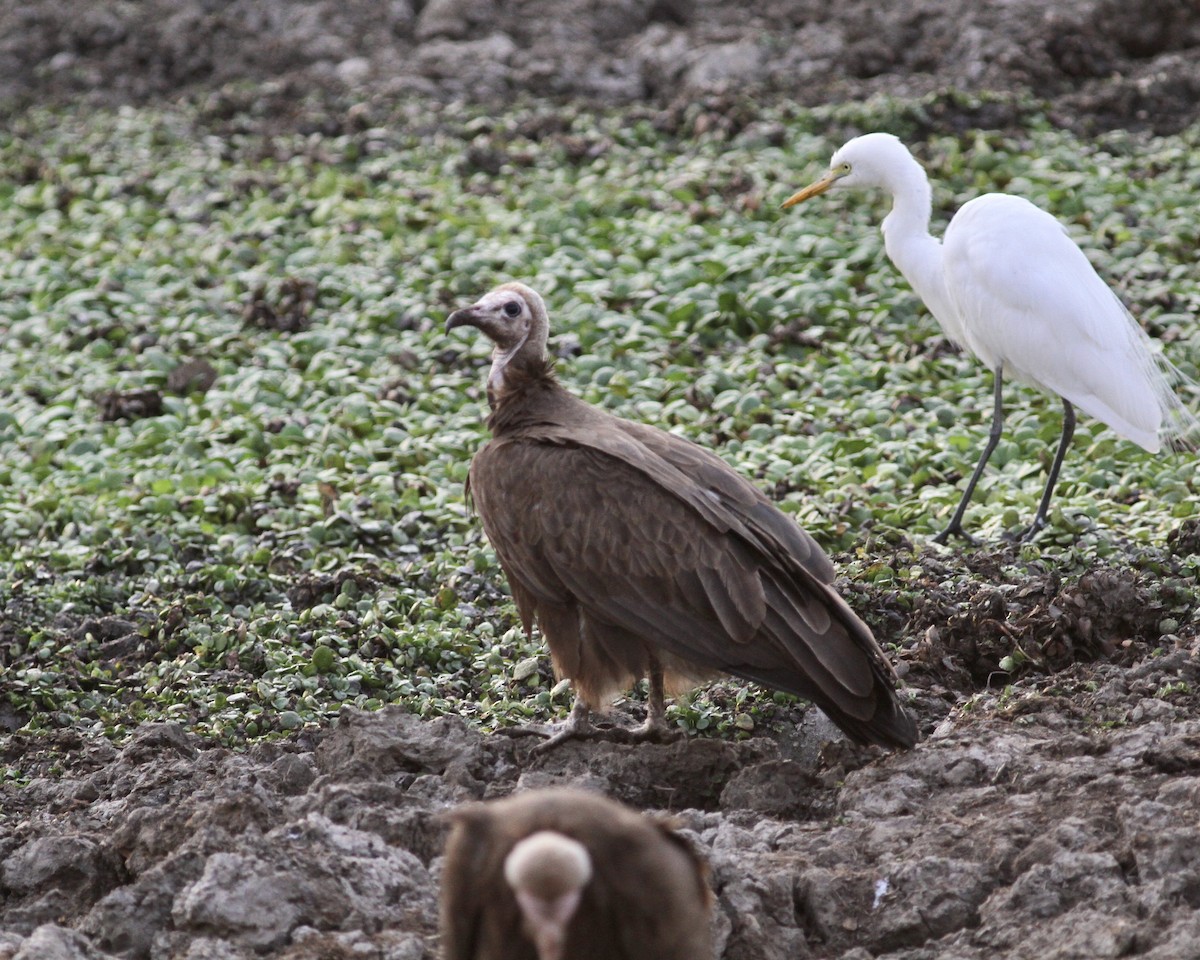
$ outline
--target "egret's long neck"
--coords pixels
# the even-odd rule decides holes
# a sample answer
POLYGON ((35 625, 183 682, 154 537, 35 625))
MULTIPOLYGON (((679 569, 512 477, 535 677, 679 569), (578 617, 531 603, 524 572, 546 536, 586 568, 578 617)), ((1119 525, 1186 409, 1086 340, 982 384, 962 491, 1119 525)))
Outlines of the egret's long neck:
POLYGON ((952 340, 961 343, 961 331, 956 312, 948 297, 944 276, 942 243, 929 232, 931 213, 931 189, 924 171, 916 161, 912 161, 893 171, 887 186, 893 196, 893 208, 882 223, 886 252, 952 340))

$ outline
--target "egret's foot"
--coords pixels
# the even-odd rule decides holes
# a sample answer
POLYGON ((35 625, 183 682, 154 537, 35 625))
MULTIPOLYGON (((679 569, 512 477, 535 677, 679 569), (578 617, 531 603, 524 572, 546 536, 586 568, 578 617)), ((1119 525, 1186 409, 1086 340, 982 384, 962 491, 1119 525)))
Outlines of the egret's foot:
POLYGON ((1018 543, 1029 542, 1047 525, 1046 519, 1040 515, 1035 517, 1030 526, 1019 532, 1014 534, 1006 534, 1005 539, 1018 543))
POLYGON ((955 536, 963 540, 970 545, 975 546, 979 545, 978 539, 966 532, 958 522, 953 522, 940 532, 931 538, 932 542, 945 545, 949 537, 955 536))

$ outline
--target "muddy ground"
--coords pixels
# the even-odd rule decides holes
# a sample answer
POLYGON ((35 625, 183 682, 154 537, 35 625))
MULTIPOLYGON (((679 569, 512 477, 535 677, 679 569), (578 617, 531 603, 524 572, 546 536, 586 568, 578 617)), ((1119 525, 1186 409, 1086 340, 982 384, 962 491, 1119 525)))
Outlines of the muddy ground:
POLYGON ((711 865, 718 955, 731 960, 989 958, 1098 958, 1132 956, 1170 960, 1200 956, 1200 637, 1122 665, 1093 662, 1019 684, 1003 695, 955 696, 934 681, 913 689, 926 736, 916 750, 884 757, 821 741, 831 728, 816 721, 793 734, 734 742, 689 737, 670 744, 577 743, 535 759, 527 739, 481 735, 455 717, 426 722, 391 707, 375 714, 347 711, 331 731, 236 752, 214 747, 170 725, 147 725, 123 748, 67 732, 52 740, 11 737, 4 750, 39 775, 26 787, 3 791, 7 815, 0 834, 0 956, 28 960, 80 960, 105 957, 419 960, 436 957, 436 900, 442 811, 455 803, 553 783, 586 784, 641 808, 672 811, 711 865))
MULTIPOLYGON (((694 738, 666 745, 574 744, 534 759, 525 740, 482 736, 455 719, 425 722, 396 711, 344 714, 336 728, 233 752, 166 725, 147 726, 123 746, 65 731, 51 737, 4 736, 0 756, 32 780, 0 788, 0 958, 67 960, 114 958, 433 959, 441 811, 458 802, 554 782, 586 783, 642 808, 672 810, 712 865, 719 955, 728 960, 990 958, 1200 957, 1200 638, 1194 615, 1165 634, 1152 577, 1132 554, 1068 585, 1036 567, 1013 579, 1010 547, 964 555, 924 552, 931 588, 921 609, 891 609, 886 594, 846 585, 882 637, 903 639, 900 664, 925 740, 903 756, 849 750, 820 719, 739 742, 694 738), (1007 689, 988 648, 1018 632, 1036 667, 1007 689), (952 595, 938 588, 953 564, 969 564, 985 585, 952 595)), ((42 0, 0 8, 0 98, 9 112, 40 102, 141 103, 186 96, 223 98, 249 125, 300 121, 284 107, 315 90, 346 98, 549 96, 665 109, 720 92, 813 103, 886 91, 983 90, 1044 97, 1055 121, 1083 130, 1123 127, 1168 131, 1195 121, 1200 100, 1200 11, 1192 0, 973 3, 969 0, 720 3, 715 0, 319 0, 147 0, 143 3, 42 0)), ((1173 544, 1176 561, 1194 560, 1200 539, 1193 527, 1173 544)), ((955 117, 951 101, 939 124, 1005 124, 1005 115, 955 117)))
MULTIPOLYGON (((0 5, 0 110, 48 100, 136 103, 251 85, 258 123, 289 121, 289 107, 315 88, 379 98, 467 98, 499 103, 528 95, 608 104, 680 102, 721 91, 809 105, 885 93, 908 96, 949 89, 1031 94, 1050 103, 1054 121, 1084 131, 1121 126, 1176 131, 1200 116, 1200 11, 1193 0, 1013 0, 988 4, 969 0, 750 0, 741 4, 717 0, 138 0, 18 0, 0 5)), ((1004 124, 1002 109, 991 116, 961 118, 964 123, 1004 124)))

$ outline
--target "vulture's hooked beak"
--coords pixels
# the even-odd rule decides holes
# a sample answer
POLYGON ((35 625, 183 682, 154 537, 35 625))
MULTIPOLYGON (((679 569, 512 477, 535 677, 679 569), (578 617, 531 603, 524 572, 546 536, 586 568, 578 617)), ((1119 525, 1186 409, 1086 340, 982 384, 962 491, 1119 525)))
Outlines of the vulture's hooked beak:
POLYGON ((463 326, 474 326, 478 327, 479 319, 477 307, 473 306, 460 309, 453 312, 447 319, 445 326, 446 333, 463 326))
POLYGON ((806 200, 824 193, 829 190, 840 177, 844 175, 844 170, 830 170, 826 175, 808 186, 795 193, 782 203, 781 208, 787 209, 806 200))

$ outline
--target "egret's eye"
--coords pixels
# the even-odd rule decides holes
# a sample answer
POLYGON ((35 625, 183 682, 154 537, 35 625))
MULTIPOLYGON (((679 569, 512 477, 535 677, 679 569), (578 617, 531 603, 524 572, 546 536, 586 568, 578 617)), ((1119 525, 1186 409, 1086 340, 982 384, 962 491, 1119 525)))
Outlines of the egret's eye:
POLYGON ((510 318, 515 318, 521 314, 521 307, 519 303, 515 301, 509 301, 504 304, 503 309, 504 314, 510 318))
POLYGON ((847 162, 842 162, 838 168, 838 171, 843 174, 848 174, 851 170, 851 165, 847 162))

